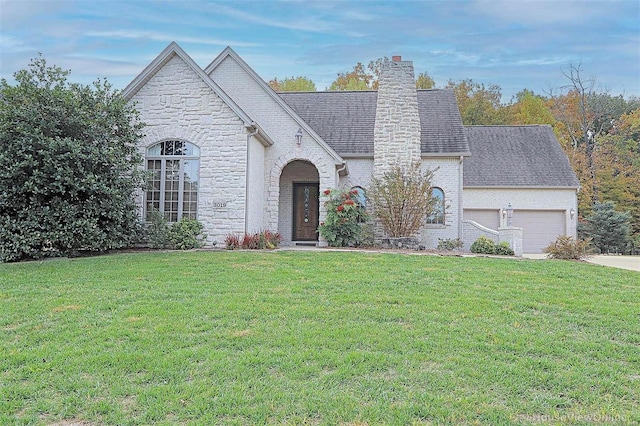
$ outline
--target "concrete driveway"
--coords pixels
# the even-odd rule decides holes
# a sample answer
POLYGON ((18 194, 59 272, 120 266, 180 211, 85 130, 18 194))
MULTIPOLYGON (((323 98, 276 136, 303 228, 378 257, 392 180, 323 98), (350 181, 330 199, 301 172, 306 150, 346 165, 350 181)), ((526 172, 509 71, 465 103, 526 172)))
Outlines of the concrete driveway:
MULTIPOLYGON (((636 271, 640 271, 640 256, 629 256, 607 255, 593 255, 585 259, 587 262, 598 265, 636 271)), ((534 259, 538 260, 547 259, 547 254, 523 254, 523 257, 529 259, 534 259)))
POLYGON ((605 255, 593 255, 584 260, 588 261, 587 262, 599 265, 624 269, 635 271, 640 271, 640 256, 627 256, 605 255))

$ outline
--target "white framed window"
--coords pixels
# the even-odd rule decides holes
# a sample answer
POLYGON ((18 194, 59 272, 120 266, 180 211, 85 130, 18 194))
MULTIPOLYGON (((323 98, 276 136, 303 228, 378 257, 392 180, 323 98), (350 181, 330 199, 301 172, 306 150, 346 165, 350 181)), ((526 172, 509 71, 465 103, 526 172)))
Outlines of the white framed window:
POLYGON ((148 175, 147 188, 145 194, 145 216, 148 221, 153 209, 160 211, 168 222, 177 222, 182 218, 197 219, 200 149, 192 143, 180 140, 165 140, 157 143, 149 147, 146 152, 146 168, 148 175))
POLYGON ((436 199, 433 209, 431 213, 427 218, 427 224, 444 225, 444 221, 445 201, 444 192, 441 188, 437 187, 432 187, 432 197, 436 199))

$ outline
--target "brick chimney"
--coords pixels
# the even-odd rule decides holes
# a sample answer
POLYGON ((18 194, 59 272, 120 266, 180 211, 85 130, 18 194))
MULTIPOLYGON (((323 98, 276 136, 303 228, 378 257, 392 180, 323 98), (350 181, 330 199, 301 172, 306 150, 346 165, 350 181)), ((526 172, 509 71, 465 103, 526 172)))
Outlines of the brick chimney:
POLYGON ((420 133, 421 129, 418 111, 417 97, 413 64, 411 61, 402 61, 400 56, 393 56, 391 61, 385 61, 382 65, 379 81, 374 132, 374 176, 381 177, 393 164, 398 164, 403 167, 409 167, 414 163, 420 161, 420 133))

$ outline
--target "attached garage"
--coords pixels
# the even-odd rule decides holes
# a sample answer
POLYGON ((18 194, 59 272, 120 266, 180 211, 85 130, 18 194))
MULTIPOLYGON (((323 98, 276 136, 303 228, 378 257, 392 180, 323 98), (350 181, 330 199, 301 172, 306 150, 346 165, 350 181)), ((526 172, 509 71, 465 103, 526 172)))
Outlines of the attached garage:
POLYGON ((463 193, 463 204, 464 218, 474 220, 490 228, 505 221, 501 212, 510 205, 514 208, 511 225, 523 228, 522 249, 524 253, 539 253, 560 235, 568 235, 576 239, 577 211, 577 194, 579 182, 551 127, 546 125, 530 125, 526 126, 465 126, 471 157, 464 158, 463 193), (498 212, 497 217, 492 212, 490 216, 488 211, 498 212))
POLYGON ((499 210, 495 209, 464 209, 463 216, 464 220, 471 220, 476 222, 483 226, 493 230, 498 230, 500 218, 499 215, 499 210))
POLYGON ((561 210, 517 210, 513 211, 512 226, 523 228, 523 253, 539 253, 559 236, 566 234, 565 218, 565 212, 561 210))

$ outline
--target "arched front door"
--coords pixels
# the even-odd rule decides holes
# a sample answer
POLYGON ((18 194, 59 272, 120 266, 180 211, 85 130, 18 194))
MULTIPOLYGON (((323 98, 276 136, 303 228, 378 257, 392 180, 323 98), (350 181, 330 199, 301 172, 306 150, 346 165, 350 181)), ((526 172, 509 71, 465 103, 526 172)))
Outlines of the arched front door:
POLYGON ((306 183, 293 183, 293 216, 292 241, 318 241, 318 236, 317 230, 319 223, 319 183, 308 182, 306 183))
POLYGON ((319 174, 317 169, 311 162, 304 160, 294 160, 283 167, 280 177, 278 220, 278 230, 282 236, 284 245, 293 242, 313 242, 318 241, 317 229, 319 224, 320 203, 319 198, 319 174))

